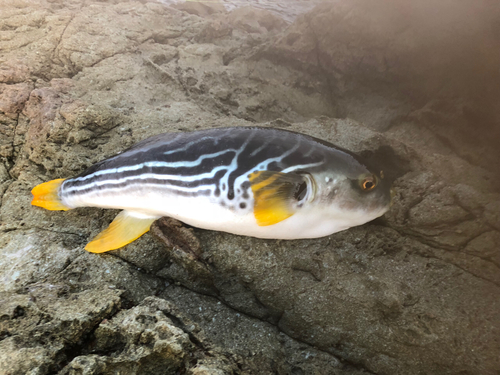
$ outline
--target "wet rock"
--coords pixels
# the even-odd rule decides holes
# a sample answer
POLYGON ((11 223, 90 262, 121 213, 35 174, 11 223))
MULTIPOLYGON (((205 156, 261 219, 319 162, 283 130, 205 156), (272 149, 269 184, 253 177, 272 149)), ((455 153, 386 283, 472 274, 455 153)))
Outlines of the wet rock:
MULTIPOLYGON (((278 373, 495 374, 499 366, 499 249, 500 212, 494 131, 484 132, 493 121, 491 103, 495 101, 496 50, 487 26, 494 14, 483 15, 485 26, 462 22, 462 12, 441 24, 432 17, 426 2, 411 9, 387 1, 373 6, 361 1, 325 4, 286 28, 263 12, 246 18, 249 10, 199 16, 151 2, 103 2, 55 1, 40 3, 12 1, 0 13, 1 42, 0 153, 0 273, 2 278, 0 358, 11 373, 106 373, 132 367, 136 373, 157 373, 158 366, 188 373, 278 373), (30 205, 32 187, 44 181, 76 175, 98 161, 122 151, 134 143, 154 134, 226 126, 252 126, 257 124, 307 133, 353 151, 380 167, 395 186, 394 204, 386 215, 374 222, 320 239, 293 241, 262 240, 188 228, 167 220, 154 230, 160 242, 149 233, 125 248, 102 255, 89 254, 82 248, 111 222, 118 211, 86 208, 54 213, 30 205), (439 37, 446 26, 458 32, 475 30, 458 49, 451 34, 439 37), (475 36, 483 36, 482 44, 474 45, 475 36)), ((440 20, 443 5, 436 5, 436 19, 440 20)))
MULTIPOLYGON (((489 308, 497 289, 491 282, 482 281, 444 260, 435 259, 428 247, 388 229, 374 225, 366 228, 357 228, 328 239, 286 242, 246 240, 235 236, 207 234, 201 238, 205 244, 215 240, 217 251, 210 253, 215 275, 222 275, 216 284, 221 289, 220 298, 233 307, 276 324, 288 334, 378 373, 391 373, 395 367, 403 371, 417 365, 416 358, 426 358, 426 367, 430 373, 443 367, 450 368, 455 360, 449 355, 434 357, 444 341, 451 338, 467 341, 472 345, 476 333, 460 328, 465 326, 470 313, 482 322, 494 320, 495 313, 489 308), (398 354, 398 361, 393 361, 381 354, 366 360, 368 352, 377 352, 380 342, 374 337, 383 337, 384 349, 398 354), (397 343, 391 338, 392 334, 398 337, 397 343), (471 292, 464 296, 466 289, 471 292)), ((493 323, 480 334, 491 343, 495 340, 491 329, 498 324, 493 323)), ((482 363, 491 363, 490 372, 494 365, 491 357, 482 359, 482 363)), ((468 359, 459 366, 467 366, 468 359)))
POLYGON ((7 115, 14 116, 21 112, 23 108, 25 103, 28 99, 33 88, 33 85, 29 83, 21 83, 17 84, 10 85, 2 84, 0 86, 0 111, 7 115))
MULTIPOLYGON (((495 108, 500 95, 496 82, 500 79, 497 67, 500 61, 500 44, 495 30, 500 8, 487 0, 474 3, 443 2, 438 4, 427 1, 405 4, 390 0, 375 3, 365 0, 322 4, 300 18, 262 53, 274 60, 309 71, 327 81, 336 117, 352 117, 373 128, 384 131, 392 127, 394 132, 404 123, 403 119, 418 120, 411 128, 430 129, 443 144, 441 149, 450 150, 462 157, 497 173, 492 167, 500 157, 495 145, 500 138, 498 112, 495 108), (471 11, 477 16, 471 18, 471 11)), ((415 135, 404 137, 410 143, 415 135)))
POLYGON ((252 374, 256 373, 267 374, 282 373, 286 374, 295 373, 333 373, 341 375, 354 374, 362 374, 367 372, 340 361, 331 355, 309 345, 295 341, 279 330, 276 326, 241 313, 235 314, 231 308, 215 298, 201 295, 180 287, 174 286, 165 290, 159 297, 173 301, 177 305, 202 329, 207 339, 220 347, 230 348, 231 352, 240 358, 240 367, 242 372, 252 374))
MULTIPOLYGON (((101 322, 95 331, 91 351, 95 353, 102 353, 106 355, 93 354, 75 357, 62 371, 63 374, 82 373, 106 373, 110 371, 125 371, 134 373, 151 374, 166 372, 171 373, 190 367, 188 363, 193 360, 193 352, 196 346, 190 339, 190 332, 186 332, 177 326, 180 323, 185 330, 183 322, 172 314, 172 305, 166 301, 153 298, 147 298, 140 305, 128 310, 120 312, 111 319, 101 322), (177 325, 171 320, 176 319, 177 325)), ((193 339, 200 347, 198 357, 203 355, 203 344, 195 338, 195 333, 191 333, 193 339)))
POLYGON ((48 274, 57 273, 64 269, 70 261, 73 249, 64 248, 63 242, 58 234, 50 231, 38 231, 28 230, 18 232, 14 231, 4 234, 0 241, 2 249, 2 257, 0 261, 1 287, 0 291, 4 292, 16 290, 21 287, 39 281, 48 274), (41 248, 45 248, 43 252, 38 251, 41 248))
POLYGON ((5 83, 21 83, 27 81, 29 77, 30 72, 28 67, 20 62, 11 62, 11 66, 7 65, 3 65, 0 69, 0 82, 5 83))
MULTIPOLYGON (((201 291, 206 294, 213 295, 217 295, 217 290, 214 285, 213 277, 207 265, 199 258, 203 255, 199 240, 193 232, 193 229, 184 227, 182 223, 172 218, 161 218, 153 223, 150 230, 152 236, 157 238, 164 247, 165 257, 167 261, 162 263, 161 268, 156 270, 156 275, 167 279, 178 280, 183 279, 185 286, 201 291)), ((133 261, 130 256, 134 254, 127 254, 126 259, 133 261)))
POLYGON ((34 87, 32 83, 24 82, 25 83, 11 84, 11 85, 0 83, 0 127, 2 135, 0 139, 0 155, 6 158, 11 157, 14 151, 15 143, 14 137, 15 139, 20 114, 34 87))
POLYGON ((285 28, 287 24, 284 20, 278 17, 271 12, 249 6, 235 9, 227 17, 229 23, 235 27, 243 30, 249 33, 266 33, 272 31, 279 31, 285 28))
POLYGON ((232 34, 233 28, 226 22, 219 20, 213 20, 204 27, 201 32, 197 35, 196 40, 202 43, 213 42, 220 38, 224 38, 229 36, 232 34))
POLYGON ((222 13, 226 13, 226 10, 223 4, 219 1, 214 1, 209 3, 195 2, 183 2, 177 3, 172 5, 173 8, 201 17, 206 17, 213 14, 222 13))
POLYGON ((68 293, 67 289, 61 285, 39 283, 31 285, 27 294, 13 294, 1 293, 0 300, 2 323, 2 340, 0 346, 2 369, 3 373, 47 373, 51 371, 57 371, 68 357, 71 350, 92 331, 96 324, 106 317, 112 315, 118 306, 120 292, 106 287, 96 290, 88 290, 77 293, 68 293))
POLYGON ((61 372, 62 374, 87 373, 107 373, 111 371, 123 371, 141 374, 171 373, 179 371, 183 371, 189 374, 234 374, 237 370, 236 359, 223 353, 219 348, 211 346, 196 324, 180 313, 177 307, 171 303, 159 298, 148 297, 141 304, 129 310, 121 311, 112 318, 103 320, 96 329, 92 336, 92 341, 88 349, 92 354, 76 356, 61 372))

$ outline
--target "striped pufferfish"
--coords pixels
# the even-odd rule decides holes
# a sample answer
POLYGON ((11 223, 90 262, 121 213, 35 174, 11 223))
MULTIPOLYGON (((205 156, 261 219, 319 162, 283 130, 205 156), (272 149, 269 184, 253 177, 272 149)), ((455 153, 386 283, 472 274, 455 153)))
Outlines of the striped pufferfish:
POLYGON ((32 204, 51 210, 67 210, 79 207, 94 207, 124 209, 110 225, 85 247, 87 251, 98 253, 120 248, 133 241, 148 231, 154 221, 163 216, 169 216, 196 227, 261 238, 294 239, 322 237, 372 220, 384 214, 388 209, 391 201, 390 184, 383 179, 383 173, 372 171, 354 154, 327 142, 306 135, 280 129, 251 127, 213 129, 182 133, 165 133, 146 139, 120 154, 100 162, 73 178, 53 180, 39 185, 32 190, 33 198, 32 204))

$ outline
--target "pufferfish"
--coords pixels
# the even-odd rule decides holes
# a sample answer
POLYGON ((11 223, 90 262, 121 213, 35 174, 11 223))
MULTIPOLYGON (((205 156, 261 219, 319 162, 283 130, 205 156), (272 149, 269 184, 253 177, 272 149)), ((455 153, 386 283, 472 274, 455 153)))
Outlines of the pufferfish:
POLYGON ((109 226, 84 247, 87 251, 99 253, 120 248, 140 237, 149 230, 152 223, 160 217, 168 216, 195 227, 260 238, 287 239, 318 238, 368 222, 384 214, 388 209, 391 201, 390 184, 383 179, 383 173, 371 171, 355 154, 327 142, 307 135, 279 129, 254 127, 234 127, 179 133, 165 133, 143 140, 122 153, 100 162, 73 178, 53 180, 39 185, 32 189, 33 198, 32 205, 52 210, 67 210, 79 207, 94 207, 123 209, 109 226))

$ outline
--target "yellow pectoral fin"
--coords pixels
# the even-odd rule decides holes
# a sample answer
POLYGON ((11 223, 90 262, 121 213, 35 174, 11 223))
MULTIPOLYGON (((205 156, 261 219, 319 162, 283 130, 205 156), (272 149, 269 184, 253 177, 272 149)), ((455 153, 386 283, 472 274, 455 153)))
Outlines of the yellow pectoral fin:
POLYGON ((267 226, 276 224, 286 219, 294 214, 294 212, 290 210, 289 205, 278 195, 271 191, 265 191, 255 195, 254 210, 254 215, 259 226, 267 226))
POLYGON ((118 214, 108 228, 103 231, 89 243, 86 245, 85 250, 94 253, 101 253, 120 248, 132 242, 141 236, 149 230, 151 225, 158 217, 148 218, 139 218, 124 210, 118 214))
POLYGON ((58 194, 60 186, 65 179, 56 179, 38 185, 32 189, 33 199, 31 203, 32 205, 41 207, 50 210, 69 210, 70 208, 64 205, 61 201, 58 194))
POLYGON ((303 182, 303 178, 297 175, 278 172, 262 171, 251 173, 249 179, 254 197, 254 215, 258 225, 263 226, 273 225, 282 221, 293 215, 295 212, 291 204, 293 198, 293 194, 298 184, 303 182))

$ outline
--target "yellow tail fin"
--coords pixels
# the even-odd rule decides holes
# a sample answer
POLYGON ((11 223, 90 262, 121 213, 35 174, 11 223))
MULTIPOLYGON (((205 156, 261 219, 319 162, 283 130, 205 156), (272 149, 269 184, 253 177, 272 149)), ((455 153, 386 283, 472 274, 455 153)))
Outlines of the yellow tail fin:
POLYGON ((31 203, 32 205, 41 207, 50 210, 69 210, 70 208, 62 204, 59 197, 58 192, 60 186, 65 179, 56 179, 38 185, 32 189, 33 199, 31 203))

